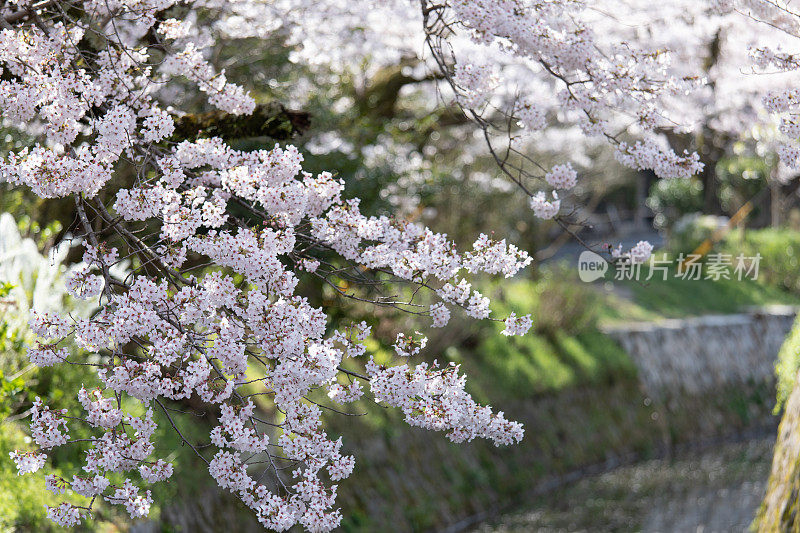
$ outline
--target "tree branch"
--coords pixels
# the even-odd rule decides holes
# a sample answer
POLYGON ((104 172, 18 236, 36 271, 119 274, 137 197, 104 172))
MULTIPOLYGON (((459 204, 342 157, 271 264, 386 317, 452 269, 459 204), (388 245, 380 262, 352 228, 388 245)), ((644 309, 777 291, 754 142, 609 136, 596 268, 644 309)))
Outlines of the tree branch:
POLYGON ((307 131, 310 125, 310 116, 307 112, 288 110, 281 104, 276 102, 257 105, 251 115, 234 116, 219 110, 197 114, 188 114, 175 119, 175 131, 172 137, 173 141, 192 140, 209 137, 219 137, 226 141, 264 136, 279 140, 288 140, 298 136, 307 131))

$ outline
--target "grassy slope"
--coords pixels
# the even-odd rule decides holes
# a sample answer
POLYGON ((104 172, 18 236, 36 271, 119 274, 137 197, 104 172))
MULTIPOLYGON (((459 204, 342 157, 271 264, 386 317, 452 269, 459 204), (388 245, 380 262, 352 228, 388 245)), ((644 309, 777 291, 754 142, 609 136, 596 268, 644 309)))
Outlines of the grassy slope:
MULTIPOLYGON (((666 318, 680 318, 705 314, 729 314, 743 311, 750 307, 772 305, 800 305, 800 297, 785 291, 778 287, 757 281, 749 280, 683 280, 675 277, 672 269, 665 280, 654 276, 650 281, 619 281, 593 285, 606 294, 601 311, 601 319, 605 322, 648 320, 656 320, 666 318)), ((642 270, 642 278, 646 278, 648 268, 642 270)))

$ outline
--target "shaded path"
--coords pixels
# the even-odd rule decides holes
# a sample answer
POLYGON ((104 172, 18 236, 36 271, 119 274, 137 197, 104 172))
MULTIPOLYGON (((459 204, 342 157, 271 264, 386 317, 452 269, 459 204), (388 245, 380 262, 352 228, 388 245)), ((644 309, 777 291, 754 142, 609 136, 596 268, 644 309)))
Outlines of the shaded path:
POLYGON ((772 456, 774 436, 742 442, 725 444, 699 452, 687 452, 671 459, 657 459, 619 468, 603 474, 586 478, 539 497, 534 506, 527 510, 506 515, 476 528, 476 532, 487 533, 543 531, 550 532, 608 531, 685 532, 720 532, 747 531, 763 496, 772 456))

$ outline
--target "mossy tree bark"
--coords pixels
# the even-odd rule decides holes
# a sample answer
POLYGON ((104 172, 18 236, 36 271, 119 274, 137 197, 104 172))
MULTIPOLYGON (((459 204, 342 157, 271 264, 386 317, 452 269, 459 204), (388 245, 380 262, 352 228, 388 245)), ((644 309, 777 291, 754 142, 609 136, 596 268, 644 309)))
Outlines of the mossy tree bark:
POLYGON ((218 110, 204 113, 184 115, 175 119, 175 131, 172 137, 173 141, 191 140, 210 137, 219 137, 226 141, 258 137, 269 137, 275 140, 286 141, 298 136, 308 129, 310 122, 309 113, 289 110, 276 101, 257 105, 253 113, 249 115, 234 116, 218 110))
POLYGON ((785 407, 784 413, 779 427, 777 440, 774 451, 772 466, 765 497, 754 523, 755 529, 762 533, 783 532, 800 533, 800 518, 798 514, 800 507, 800 378, 796 381, 785 407))

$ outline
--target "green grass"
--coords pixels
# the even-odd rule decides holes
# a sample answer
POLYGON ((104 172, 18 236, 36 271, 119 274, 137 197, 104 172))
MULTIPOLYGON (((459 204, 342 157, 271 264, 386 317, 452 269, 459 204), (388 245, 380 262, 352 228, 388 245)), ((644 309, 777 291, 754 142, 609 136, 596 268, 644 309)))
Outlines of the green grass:
POLYGON ((600 311, 600 318, 603 323, 612 323, 630 321, 657 320, 665 318, 681 318, 706 314, 729 314, 745 311, 749 308, 770 305, 800 305, 800 296, 789 292, 778 286, 748 279, 686 280, 674 276, 674 269, 670 270, 666 279, 656 276, 644 282, 649 270, 645 267, 639 280, 611 281, 602 284, 593 284, 605 295, 600 311))
POLYGON ((741 253, 746 256, 755 256, 757 253, 761 255, 759 281, 767 285, 773 286, 800 295, 800 232, 785 228, 771 229, 749 230, 743 233, 739 229, 733 232, 717 247, 726 253, 737 254, 741 253))
POLYGON ((752 281, 724 280, 715 281, 707 280, 688 281, 669 277, 665 282, 661 280, 639 283, 627 283, 627 288, 632 292, 634 304, 646 313, 667 318, 675 318, 712 313, 727 314, 739 312, 749 307, 776 304, 785 304, 796 305, 800 304, 800 298, 776 288, 752 281))
MULTIPOLYGON (((629 358, 614 341, 602 334, 597 327, 597 312, 604 302, 595 291, 586 285, 562 279, 565 271, 546 272, 538 281, 520 280, 505 284, 493 284, 481 289, 492 298, 492 316, 502 318, 513 312, 519 315, 532 314, 534 327, 524 336, 506 337, 500 333, 504 328, 503 322, 465 322, 456 320, 448 329, 469 329, 471 333, 467 341, 444 350, 445 359, 462 364, 462 371, 468 375, 468 389, 478 401, 496 404, 509 400, 525 399, 583 385, 601 383, 618 378, 635 378, 635 369, 629 358)), ((447 328, 442 335, 448 336, 447 328)))
POLYGON ((464 372, 469 376, 469 389, 478 401, 497 403, 511 399, 523 399, 581 385, 599 383, 619 377, 634 377, 635 370, 628 356, 608 337, 594 329, 572 335, 557 334, 554 338, 532 332, 523 337, 504 337, 498 334, 487 335, 471 353, 460 356, 464 372))

